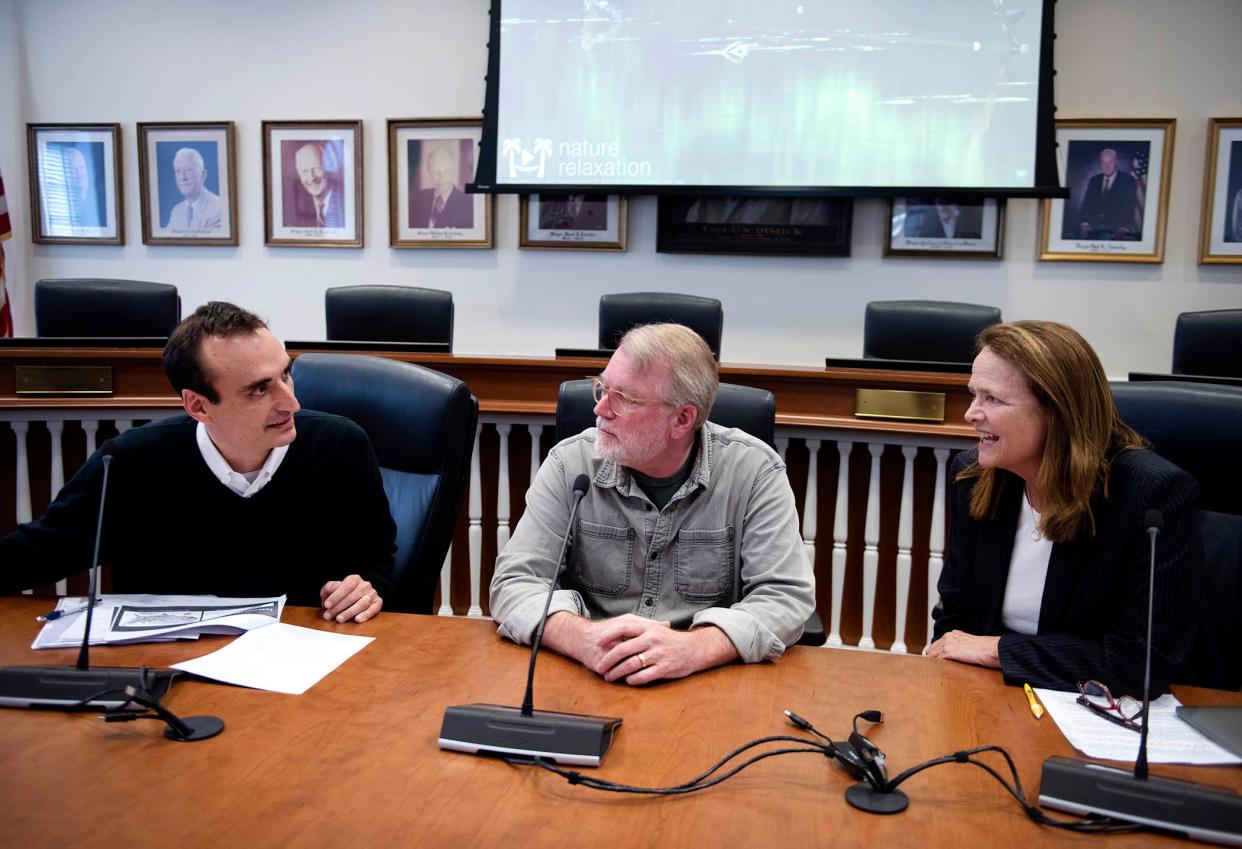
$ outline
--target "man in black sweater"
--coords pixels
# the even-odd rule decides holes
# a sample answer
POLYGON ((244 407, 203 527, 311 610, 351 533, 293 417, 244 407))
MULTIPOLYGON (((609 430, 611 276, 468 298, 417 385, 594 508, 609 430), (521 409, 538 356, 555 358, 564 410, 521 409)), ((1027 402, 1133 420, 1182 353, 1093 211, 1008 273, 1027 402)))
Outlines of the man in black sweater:
POLYGON ((230 304, 211 301, 175 328, 164 351, 164 370, 184 403, 186 414, 131 430, 102 445, 63 489, 43 517, 0 539, 0 591, 12 591, 53 581, 87 567, 91 559, 105 455, 112 455, 100 561, 111 566, 113 590, 122 593, 205 594, 242 597, 287 594, 291 604, 322 606, 324 619, 363 622, 378 615, 392 578, 395 529, 372 448, 364 432, 349 419, 301 410, 293 391, 288 354, 259 318, 230 304))

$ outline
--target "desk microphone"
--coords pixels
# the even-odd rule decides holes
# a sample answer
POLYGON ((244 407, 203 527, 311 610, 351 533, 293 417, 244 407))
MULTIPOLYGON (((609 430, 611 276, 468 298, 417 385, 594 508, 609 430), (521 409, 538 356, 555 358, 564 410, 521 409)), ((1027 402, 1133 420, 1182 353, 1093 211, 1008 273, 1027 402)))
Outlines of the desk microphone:
MULTIPOLYGON (((172 670, 152 670, 144 668, 109 667, 89 667, 89 647, 94 609, 98 601, 100 550, 112 454, 104 454, 101 458, 103 470, 82 642, 75 667, 15 666, 0 668, 0 706, 68 710, 96 709, 116 710, 133 701, 150 706, 131 697, 127 691, 139 693, 146 700, 156 702, 166 694, 177 673, 172 670)), ((195 716, 176 720, 182 725, 168 738, 183 741, 202 739, 216 734, 223 729, 223 721, 211 716, 195 716)))
POLYGON ((1040 802, 1044 805, 1082 815, 1100 815, 1184 833, 1194 839, 1242 846, 1242 797, 1227 789, 1203 784, 1147 775, 1147 744, 1154 603, 1154 580, 1157 538, 1162 530, 1163 518, 1159 510, 1147 510, 1144 520, 1145 531, 1150 538, 1149 582, 1145 673, 1139 750, 1133 773, 1118 768, 1054 756, 1045 760, 1041 773, 1040 802))
POLYGON ((623 720, 618 718, 533 710, 533 688, 535 665, 554 591, 557 585, 569 540, 572 534, 579 505, 591 485, 589 477, 583 473, 576 478, 573 485, 571 513, 538 627, 533 638, 525 697, 521 708, 487 704, 449 706, 445 712, 438 742, 441 749, 477 754, 547 758, 560 763, 583 766, 598 766, 610 744, 613 733, 623 720))

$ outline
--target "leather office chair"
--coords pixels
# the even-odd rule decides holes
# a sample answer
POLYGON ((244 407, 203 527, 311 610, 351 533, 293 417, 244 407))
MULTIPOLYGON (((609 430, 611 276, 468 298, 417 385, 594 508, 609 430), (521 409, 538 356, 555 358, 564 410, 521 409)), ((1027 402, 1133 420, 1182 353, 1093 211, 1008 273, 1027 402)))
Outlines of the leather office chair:
POLYGON ((1223 377, 1242 377, 1242 309, 1218 310, 1180 313, 1176 321, 1173 348, 1172 373, 1223 377))
POLYGON ((1238 473, 1242 468, 1242 388, 1222 385, 1142 381, 1111 384, 1122 418, 1150 442, 1158 454, 1193 475, 1200 485, 1201 528, 1206 566, 1204 619, 1188 664, 1180 681, 1231 690, 1242 688, 1242 490, 1238 484, 1238 473))
POLYGON ((1001 311, 996 307, 947 301, 910 300, 906 301, 872 301, 867 304, 865 312, 863 358, 940 362, 970 363, 976 354, 976 340, 980 332, 988 326, 1001 322, 1001 311))
POLYGON ((168 284, 118 279, 83 278, 79 279, 46 279, 36 282, 34 292, 36 336, 43 337, 167 337, 181 320, 181 305, 176 286, 168 284))
POLYGON ((715 357, 719 362, 723 322, 722 304, 718 299, 671 293, 636 292, 602 295, 599 304, 599 348, 612 350, 616 348, 624 334, 637 325, 661 322, 672 322, 682 324, 692 329, 703 338, 715 357))
MULTIPOLYGON (((750 387, 721 383, 708 419, 717 424, 742 430, 775 448, 775 400, 771 392, 750 387)), ((558 392, 556 418, 558 442, 595 425, 594 407, 595 403, 591 389, 591 380, 563 381, 558 392)), ((826 633, 818 612, 813 612, 805 626, 798 645, 822 646, 826 641, 826 633)))
POLYGON ((329 288, 325 293, 326 338, 330 340, 384 342, 442 342, 452 346, 454 325, 454 307, 452 294, 446 291, 416 287, 388 285, 367 285, 329 288))
POLYGON ((437 581, 449 547, 468 482, 478 411, 477 401, 462 381, 417 365, 377 357, 343 354, 303 354, 294 361, 292 372, 299 401, 306 408, 346 416, 366 430, 374 448, 397 531, 394 582, 384 609, 402 612, 431 613, 437 581))

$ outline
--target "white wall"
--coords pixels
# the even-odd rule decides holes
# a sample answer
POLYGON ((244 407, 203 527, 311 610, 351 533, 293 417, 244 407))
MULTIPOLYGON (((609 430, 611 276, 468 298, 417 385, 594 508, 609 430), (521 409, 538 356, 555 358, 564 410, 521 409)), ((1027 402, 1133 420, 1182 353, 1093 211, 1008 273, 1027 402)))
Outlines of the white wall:
POLYGON ((1057 81, 1059 116, 1105 118, 1174 117, 1178 121, 1164 265, 1037 262, 1038 201, 1009 202, 1003 262, 882 259, 884 203, 873 199, 856 202, 852 258, 820 259, 665 255, 654 253, 656 210, 653 198, 633 198, 626 254, 518 251, 516 198, 497 198, 496 250, 394 250, 387 247, 386 118, 479 115, 483 101, 487 0, 367 0, 353 5, 323 0, 195 0, 0 0, 0 166, 7 178, 16 236, 7 244, 18 333, 33 333, 32 285, 42 277, 113 276, 176 283, 187 310, 212 297, 234 300, 263 314, 287 338, 323 338, 322 290, 344 283, 406 283, 452 290, 457 305, 456 350, 465 353, 550 354, 554 346, 593 346, 598 296, 604 292, 654 289, 717 296, 725 303, 725 361, 819 364, 824 356, 857 356, 864 305, 872 299, 933 298, 996 304, 1007 318, 1052 318, 1075 325, 1095 344, 1110 374, 1168 370, 1174 317, 1180 311, 1242 306, 1242 267, 1201 267, 1196 264, 1207 118, 1242 115, 1242 4, 1236 0, 1063 0, 1058 4, 1057 81), (260 122, 265 119, 363 119, 364 127, 367 246, 361 250, 268 248, 263 245, 260 122), (239 248, 148 247, 141 244, 137 186, 136 121, 226 120, 237 122, 241 228, 239 248), (122 122, 127 245, 120 247, 34 246, 30 244, 24 125, 28 122, 122 122))

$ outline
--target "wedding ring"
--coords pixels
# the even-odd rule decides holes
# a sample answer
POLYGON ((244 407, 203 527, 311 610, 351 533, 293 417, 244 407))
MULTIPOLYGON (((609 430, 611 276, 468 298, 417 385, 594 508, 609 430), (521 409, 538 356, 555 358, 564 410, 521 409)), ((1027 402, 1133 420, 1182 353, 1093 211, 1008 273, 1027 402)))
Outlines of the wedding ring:
POLYGON ((645 659, 642 653, 637 654, 637 658, 640 664, 640 669, 645 669, 647 666, 645 659))

